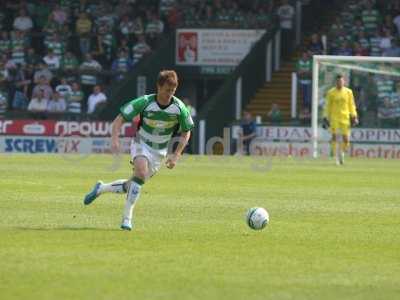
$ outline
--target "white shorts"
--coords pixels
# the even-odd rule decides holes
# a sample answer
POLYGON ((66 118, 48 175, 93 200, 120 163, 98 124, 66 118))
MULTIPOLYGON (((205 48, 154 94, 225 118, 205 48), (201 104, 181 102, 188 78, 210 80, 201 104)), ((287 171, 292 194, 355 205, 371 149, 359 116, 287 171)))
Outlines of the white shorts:
POLYGON ((159 171, 163 162, 165 157, 157 153, 148 146, 148 145, 141 141, 138 141, 132 140, 131 145, 131 153, 132 163, 136 157, 138 157, 142 156, 146 158, 147 158, 148 162, 149 172, 148 177, 152 176, 159 171))

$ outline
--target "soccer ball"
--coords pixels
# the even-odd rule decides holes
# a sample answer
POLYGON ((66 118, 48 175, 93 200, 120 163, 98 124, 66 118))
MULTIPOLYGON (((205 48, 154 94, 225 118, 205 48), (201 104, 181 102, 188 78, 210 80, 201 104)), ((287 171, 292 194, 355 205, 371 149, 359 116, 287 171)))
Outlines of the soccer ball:
POLYGON ((269 222, 269 215, 265 208, 258 207, 252 207, 254 208, 250 208, 246 216, 246 221, 249 227, 255 230, 260 230, 264 228, 269 222))

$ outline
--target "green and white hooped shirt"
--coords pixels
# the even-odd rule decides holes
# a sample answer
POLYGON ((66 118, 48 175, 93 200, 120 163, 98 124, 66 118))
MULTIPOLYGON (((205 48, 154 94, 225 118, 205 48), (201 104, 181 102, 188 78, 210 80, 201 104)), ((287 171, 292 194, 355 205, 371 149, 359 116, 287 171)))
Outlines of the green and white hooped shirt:
POLYGON ((157 153, 164 157, 167 153, 168 144, 174 132, 184 132, 192 130, 194 126, 194 124, 189 111, 183 102, 175 96, 173 96, 169 105, 165 107, 159 105, 156 99, 156 94, 150 94, 134 99, 122 106, 120 110, 121 114, 126 121, 132 121, 135 116, 140 115, 140 119, 137 136, 140 140, 144 142, 149 146, 157 153))

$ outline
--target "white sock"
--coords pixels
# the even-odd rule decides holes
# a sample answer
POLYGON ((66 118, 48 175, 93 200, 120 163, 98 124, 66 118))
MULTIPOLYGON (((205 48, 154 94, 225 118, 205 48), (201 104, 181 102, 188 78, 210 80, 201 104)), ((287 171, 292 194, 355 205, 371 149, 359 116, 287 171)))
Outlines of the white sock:
POLYGON ((123 213, 123 219, 131 221, 132 219, 133 210, 136 202, 140 195, 141 185, 133 181, 131 181, 131 183, 127 193, 127 196, 125 205, 123 213))
POLYGON ((104 193, 108 192, 115 193, 126 193, 125 186, 125 184, 129 181, 125 179, 120 179, 110 183, 105 183, 101 185, 99 189, 99 193, 104 193))

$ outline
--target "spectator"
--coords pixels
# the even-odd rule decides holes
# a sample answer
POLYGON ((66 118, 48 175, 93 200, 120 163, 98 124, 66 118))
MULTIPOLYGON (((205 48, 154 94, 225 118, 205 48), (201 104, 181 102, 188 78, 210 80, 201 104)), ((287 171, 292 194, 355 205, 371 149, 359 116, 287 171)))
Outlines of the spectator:
POLYGON ((99 63, 99 62, 94 59, 93 58, 91 54, 87 53, 84 62, 80 65, 79 70, 80 68, 80 75, 83 92, 84 92, 85 96, 89 95, 89 94, 98 81, 97 77, 97 73, 102 70, 102 66, 99 63))
POLYGON ((11 54, 12 60, 15 64, 19 63, 21 64, 25 64, 25 47, 27 46, 25 42, 24 35, 22 31, 14 31, 14 32, 11 39, 11 54))
POLYGON ((170 11, 174 8, 176 4, 176 0, 160 0, 159 7, 159 11, 161 16, 165 16, 164 17, 168 15, 170 11))
POLYGON ((47 65, 51 71, 57 71, 60 67, 60 58, 53 53, 55 52, 51 49, 49 49, 48 52, 48 54, 44 57, 43 58, 44 61, 47 65))
POLYGON ((132 15, 133 13, 132 8, 129 3, 128 1, 124 0, 123 1, 119 1, 119 4, 115 7, 115 11, 118 16, 119 17, 121 18, 122 16, 127 14, 128 15, 132 15))
POLYGON ((92 22, 89 18, 87 14, 85 12, 81 12, 77 21, 76 22, 76 31, 79 37, 79 40, 80 50, 82 54, 87 54, 90 50, 90 35, 92 28, 92 22))
POLYGON ((61 113, 66 111, 66 102, 65 100, 60 93, 56 92, 53 95, 53 99, 48 102, 47 111, 51 113, 61 113))
POLYGON ((337 49, 336 53, 337 55, 346 56, 352 56, 353 54, 353 50, 350 45, 348 41, 346 40, 344 40, 341 44, 339 48, 337 49))
POLYGON ((51 82, 53 75, 51 71, 49 69, 47 64, 43 62, 38 63, 38 67, 37 71, 34 72, 34 82, 35 84, 39 84, 41 80, 42 76, 43 77, 45 78, 47 82, 51 82))
POLYGON ((68 16, 66 11, 59 6, 61 5, 55 4, 55 6, 51 14, 51 17, 55 23, 56 22, 59 26, 63 26, 66 23, 68 16))
POLYGON ((128 44, 128 39, 124 38, 123 38, 119 41, 119 46, 117 50, 117 54, 118 53, 122 51, 126 51, 124 52, 130 53, 130 52, 128 44))
POLYGON ((136 38, 138 38, 138 36, 144 34, 144 28, 142 20, 143 19, 139 16, 135 18, 133 25, 133 32, 136 38))
POLYGON ((18 111, 24 111, 27 109, 29 101, 28 100, 27 96, 21 90, 17 88, 15 92, 13 97, 12 106, 13 110, 18 111))
POLYGON ((37 65, 40 61, 41 60, 39 55, 38 55, 33 47, 29 47, 26 52, 25 57, 25 61, 27 65, 29 65, 33 66, 37 65))
POLYGON ((400 35, 400 11, 398 11, 395 18, 393 19, 393 23, 394 23, 397 29, 398 38, 400 35))
POLYGON ((167 18, 167 22, 170 29, 175 29, 180 21, 181 21, 181 17, 182 17, 181 13, 177 7, 173 7, 169 12, 167 18))
POLYGON ((311 55, 319 55, 323 54, 324 51, 322 42, 319 35, 315 33, 311 35, 311 41, 308 48, 311 53, 311 55))
POLYGON ((113 34, 112 30, 106 21, 101 21, 101 22, 98 27, 97 42, 98 54, 103 57, 103 61, 108 64, 112 61, 116 46, 116 39, 113 34))
POLYGON ((164 24, 160 19, 159 15, 154 13, 150 13, 149 21, 148 22, 145 28, 145 32, 146 36, 148 39, 151 46, 154 47, 156 46, 156 42, 161 34, 164 32, 164 24))
POLYGON ((378 30, 376 30, 375 35, 373 35, 369 38, 370 46, 370 55, 373 56, 380 56, 382 55, 382 51, 380 46, 382 37, 380 31, 378 30))
POLYGON ((45 44, 48 50, 52 50, 55 56, 56 56, 61 60, 63 57, 65 49, 65 44, 61 39, 59 34, 58 33, 54 33, 50 38, 45 41, 45 44))
POLYGON ((14 63, 14 61, 8 56, 10 55, 4 54, 1 59, 2 59, 2 60, 4 64, 4 68, 8 69, 6 70, 15 69, 16 67, 16 63, 14 63))
POLYGON ((12 77, 11 81, 12 79, 13 84, 15 84, 16 88, 18 88, 26 95, 28 94, 28 90, 30 83, 31 85, 31 80, 25 77, 25 72, 23 67, 21 64, 17 64, 15 69, 10 70, 10 76, 12 77))
POLYGON ((31 18, 27 15, 27 13, 25 9, 20 9, 19 14, 14 20, 13 24, 13 28, 17 30, 17 31, 26 32, 30 31, 33 27, 33 23, 31 18))
POLYGON ((282 113, 278 105, 279 104, 273 103, 271 109, 267 114, 267 116, 270 121, 272 125, 279 125, 282 121, 282 113))
POLYGON ((49 83, 49 82, 45 76, 41 76, 39 79, 39 83, 34 87, 33 92, 32 90, 33 95, 37 95, 41 94, 38 92, 43 92, 44 94, 44 98, 49 99, 51 99, 53 95, 53 90, 49 83))
POLYGON ((119 80, 125 77, 120 73, 125 73, 129 71, 131 69, 132 65, 132 61, 129 57, 127 52, 123 51, 121 51, 118 53, 118 57, 113 61, 112 66, 112 71, 116 72, 117 74, 116 78, 119 80))
POLYGON ((99 85, 95 85, 93 89, 93 93, 89 96, 88 101, 88 108, 87 113, 89 114, 93 114, 98 108, 101 103, 105 103, 107 100, 107 98, 104 93, 101 92, 101 88, 99 85))
POLYGON ((52 6, 48 5, 48 1, 42 0, 35 7, 35 13, 34 11, 35 17, 35 24, 37 28, 41 31, 44 28, 48 21, 49 16, 51 12, 51 7, 52 6))
POLYGON ((35 113, 42 113, 47 111, 48 101, 49 101, 44 90, 38 90, 37 93, 34 93, 34 97, 30 102, 28 108, 29 111, 35 113))
POLYGON ((367 39, 364 31, 362 31, 358 33, 358 42, 363 50, 366 54, 367 55, 369 55, 370 47, 370 42, 368 38, 367 39))
POLYGON ((295 14, 295 10, 293 6, 289 4, 288 0, 282 0, 280 5, 277 10, 277 14, 280 20, 280 25, 282 32, 282 41, 283 53, 284 57, 288 57, 292 50, 294 37, 293 30, 293 21, 295 14))
POLYGON ((354 38, 357 38, 358 34, 358 33, 362 32, 365 33, 365 28, 362 22, 362 19, 358 18, 355 21, 355 22, 351 28, 350 29, 354 38))
POLYGON ((361 46, 360 43, 355 42, 353 45, 353 55, 356 56, 366 56, 368 55, 368 51, 361 46))
POLYGON ((4 88, 1 85, 0 90, 0 117, 3 117, 6 111, 7 111, 8 105, 7 93, 6 93, 4 88))
POLYGON ((383 32, 383 36, 381 37, 380 44, 381 51, 382 53, 386 50, 392 47, 391 46, 391 45, 393 37, 391 34, 392 33, 388 30, 384 30, 383 32))
POLYGON ((7 69, 5 60, 1 59, 0 62, 0 84, 2 84, 6 82, 8 80, 9 74, 8 67, 7 69))
POLYGON ((9 37, 9 35, 7 31, 1 31, 0 40, 0 55, 7 54, 10 52, 11 46, 11 41, 9 37))
POLYGON ((72 52, 68 51, 67 51, 61 61, 61 67, 64 71, 68 72, 72 72, 77 70, 79 66, 79 64, 78 60, 72 52))
POLYGON ((61 78, 60 83, 60 84, 56 86, 55 91, 60 94, 61 97, 67 100, 68 100, 70 95, 72 91, 72 89, 70 85, 68 83, 66 78, 61 78))
POLYGON ((136 43, 132 49, 133 60, 133 64, 135 64, 140 61, 141 58, 150 52, 151 52, 151 48, 150 47, 146 42, 145 38, 142 34, 139 38, 138 42, 136 43))
POLYGON ((128 15, 124 15, 122 18, 120 23, 119 26, 120 33, 126 38, 131 39, 132 36, 134 32, 134 22, 130 19, 128 15))
POLYGON ((393 39, 391 45, 391 47, 385 50, 383 54, 383 56, 392 57, 400 57, 400 51, 399 40, 397 39, 393 39))
POLYGON ((243 111, 243 118, 241 124, 241 130, 239 133, 238 150, 239 154, 244 154, 249 155, 251 150, 250 148, 252 140, 256 137, 256 124, 253 119, 251 114, 247 111, 243 111))
POLYGON ((298 60, 297 65, 297 74, 299 81, 302 97, 303 107, 310 107, 311 105, 311 92, 312 66, 312 62, 309 55, 306 51, 303 51, 302 57, 298 60))
POLYGON ((44 33, 45 37, 46 40, 48 37, 61 32, 62 26, 56 22, 52 16, 52 14, 50 14, 47 19, 46 23, 42 31, 44 33))
POLYGON ((80 87, 79 83, 73 81, 72 86, 72 90, 68 99, 68 106, 67 108, 68 112, 76 114, 80 114, 81 112, 81 104, 84 98, 84 95, 80 88, 80 87))
POLYGON ((368 34, 374 34, 378 28, 378 24, 379 24, 381 18, 380 14, 377 10, 373 8, 373 6, 371 2, 367 0, 365 4, 365 8, 362 12, 362 20, 367 33, 368 34))
POLYGON ((395 33, 397 29, 393 21, 393 19, 391 15, 389 14, 384 17, 384 22, 382 28, 385 31, 389 31, 393 33, 395 33))

